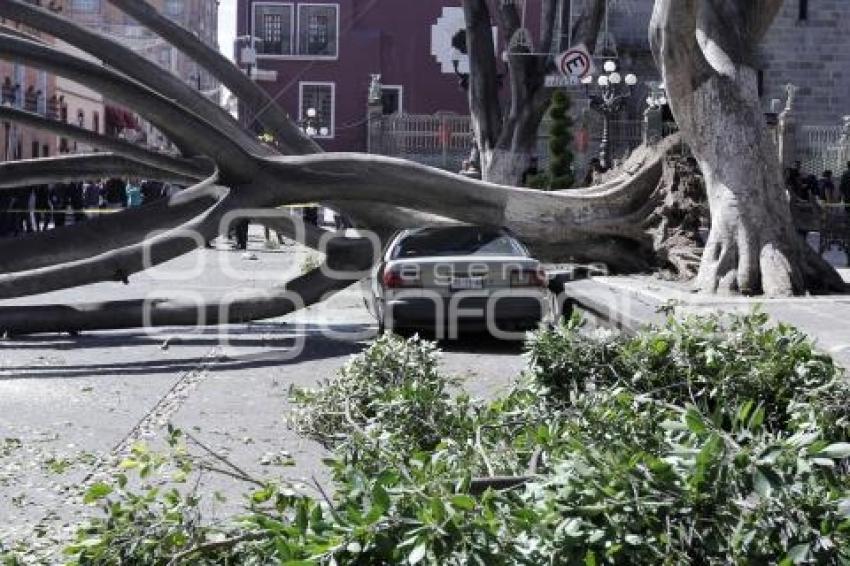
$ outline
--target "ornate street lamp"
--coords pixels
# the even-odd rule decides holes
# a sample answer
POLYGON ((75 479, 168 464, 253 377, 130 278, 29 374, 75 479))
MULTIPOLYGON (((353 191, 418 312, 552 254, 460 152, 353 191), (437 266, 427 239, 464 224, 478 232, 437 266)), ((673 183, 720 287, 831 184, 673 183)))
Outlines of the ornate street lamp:
POLYGON ((624 77, 618 72, 616 62, 608 60, 603 64, 604 73, 597 77, 587 76, 582 81, 585 85, 591 108, 601 114, 603 118, 603 131, 599 157, 601 165, 606 169, 610 167, 610 159, 611 155, 610 124, 611 119, 623 110, 626 102, 633 94, 633 88, 638 82, 637 76, 630 73, 624 77), (596 84, 595 92, 591 92, 591 85, 596 84))

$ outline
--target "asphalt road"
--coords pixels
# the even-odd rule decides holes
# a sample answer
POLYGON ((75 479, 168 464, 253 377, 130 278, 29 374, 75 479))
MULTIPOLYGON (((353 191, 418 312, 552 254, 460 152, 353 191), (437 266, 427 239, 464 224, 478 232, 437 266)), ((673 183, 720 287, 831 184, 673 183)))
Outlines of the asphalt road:
MULTIPOLYGON (((358 285, 317 306, 284 318, 217 329, 167 328, 149 332, 141 330, 9 338, 0 342, 0 541, 8 545, 24 539, 47 551, 57 549, 76 523, 99 510, 81 504, 86 487, 117 472, 120 460, 137 441, 162 448, 167 423, 188 431, 203 443, 255 475, 303 483, 331 483, 321 460, 326 455, 319 446, 298 437, 284 425, 289 386, 310 386, 335 375, 348 359, 368 345, 377 331, 364 305, 358 285)), ((297 275, 309 253, 300 248, 265 249, 258 233, 253 234, 251 245, 258 259, 245 259, 240 251, 202 250, 131 278, 130 285, 107 283, 11 301, 0 301, 0 305, 63 303, 175 295, 220 296, 237 289, 262 289, 297 275)), ((442 361, 445 371, 462 378, 473 397, 490 397, 507 388, 524 366, 520 346, 471 337, 446 346, 442 361)), ((201 478, 201 490, 221 492, 227 501, 205 509, 210 521, 235 509, 245 485, 209 472, 201 478)))

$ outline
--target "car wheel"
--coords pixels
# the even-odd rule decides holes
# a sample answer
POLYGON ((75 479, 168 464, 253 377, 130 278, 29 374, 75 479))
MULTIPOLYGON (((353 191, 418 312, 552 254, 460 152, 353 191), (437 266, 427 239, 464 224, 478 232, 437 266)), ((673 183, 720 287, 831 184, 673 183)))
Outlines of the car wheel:
POLYGON ((392 332, 394 329, 394 321, 390 315, 388 315, 382 307, 376 306, 376 312, 378 324, 378 334, 381 335, 388 331, 392 332))

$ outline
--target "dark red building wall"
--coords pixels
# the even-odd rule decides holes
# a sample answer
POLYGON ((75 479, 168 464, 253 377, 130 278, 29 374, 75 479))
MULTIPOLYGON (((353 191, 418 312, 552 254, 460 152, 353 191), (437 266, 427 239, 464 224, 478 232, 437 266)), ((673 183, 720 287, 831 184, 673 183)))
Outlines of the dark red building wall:
MULTIPOLYGON (((406 113, 427 114, 443 111, 468 114, 466 93, 460 89, 456 75, 442 73, 440 66, 431 53, 431 29, 441 15, 444 6, 459 7, 459 0, 340 0, 336 2, 324 2, 320 0, 306 3, 337 3, 340 8, 340 32, 339 55, 337 60, 266 59, 261 57, 257 62, 260 69, 278 71, 277 82, 259 82, 292 117, 298 118, 299 81, 332 82, 336 84, 335 106, 336 112, 334 139, 317 141, 328 151, 364 151, 366 147, 366 104, 371 74, 381 74, 383 85, 403 85, 403 108, 406 113)), ((238 36, 250 34, 251 6, 256 0, 239 0, 238 36)))

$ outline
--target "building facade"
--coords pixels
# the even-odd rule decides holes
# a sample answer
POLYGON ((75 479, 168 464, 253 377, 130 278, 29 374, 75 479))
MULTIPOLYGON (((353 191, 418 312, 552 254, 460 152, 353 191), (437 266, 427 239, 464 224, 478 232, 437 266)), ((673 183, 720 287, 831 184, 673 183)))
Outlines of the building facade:
MULTIPOLYGON (((70 19, 89 28, 99 31, 158 64, 166 71, 172 73, 214 100, 219 101, 219 85, 213 76, 180 51, 114 6, 106 0, 66 0, 64 15, 70 19)), ((149 0, 152 5, 165 15, 191 32, 214 49, 218 49, 218 0, 149 0)), ((163 135, 144 120, 106 100, 101 127, 110 135, 120 135, 157 149, 167 149, 169 144, 163 135)), ((85 120, 95 119, 92 115, 85 120)))
MULTIPOLYGON (((13 61, 0 60, 0 104, 6 104, 44 116, 59 117, 55 76, 13 61)), ((36 158, 55 155, 58 149, 57 137, 43 131, 8 122, 2 122, 0 133, 0 161, 36 158)), ((51 38, 44 36, 33 30, 7 20, 0 19, 0 27, 6 26, 33 34, 48 42, 52 42, 51 38)), ((53 0, 44 4, 54 11, 62 12, 64 0, 53 0)))
MULTIPOLYGON (((371 76, 380 75, 383 105, 386 113, 431 114, 441 112, 468 114, 466 95, 459 87, 453 62, 452 37, 464 24, 459 0, 239 0, 235 54, 238 64, 253 76, 297 123, 315 125, 317 141, 328 150, 365 151, 367 145, 366 106, 371 76)), ((766 112, 784 103, 787 83, 799 87, 796 101, 801 123, 834 124, 850 111, 850 9, 850 0, 787 0, 763 45, 760 72, 760 91, 766 112)), ((655 0, 609 0, 607 15, 596 48, 598 68, 603 60, 614 59, 622 71, 637 74, 640 82, 623 119, 640 119, 648 89, 661 81, 649 49, 648 28, 655 0)), ((553 52, 570 46, 569 29, 586 0, 563 1, 559 39, 552 47, 553 52)), ((527 27, 533 39, 537 37, 541 15, 540 0, 527 0, 523 9, 527 27)), ((586 108, 584 87, 569 87, 577 109, 586 108)), ((464 72, 465 61, 461 61, 457 71, 464 72)), ((587 114, 588 124, 596 118, 587 114)), ((499 38, 500 50, 505 38, 499 38)))
MULTIPOLYGON (((795 109, 799 123, 811 125, 840 125, 843 116, 850 115, 850 36, 850 0, 786 0, 761 46, 759 61, 759 90, 765 112, 781 110, 787 97, 787 85, 794 85, 797 89, 795 109)), ((641 50, 648 54, 648 31, 654 0, 609 0, 611 9, 608 38, 614 45, 626 48, 621 50, 650 63, 649 67, 641 63, 637 74, 643 78, 652 76, 654 80, 659 80, 658 73, 650 59, 640 56, 641 50)))
POLYGON ((239 0, 238 7, 236 62, 253 76, 297 123, 314 122, 317 142, 329 151, 365 151, 367 143, 366 106, 372 76, 379 74, 385 111, 391 113, 430 114, 440 112, 468 114, 467 96, 460 88, 450 60, 451 36, 446 38, 431 29, 441 21, 462 22, 462 10, 456 1, 444 0, 403 1, 403 10, 398 0, 283 1, 239 0), (249 35, 254 37, 256 60, 249 52, 249 35), (315 109, 315 117, 307 116, 310 109, 315 109))
MULTIPOLYGON (((64 121, 100 134, 105 134, 105 105, 103 96, 98 92, 64 77, 59 76, 55 77, 55 93, 59 116, 64 121)), ((57 141, 59 153, 81 153, 94 151, 94 147, 60 136, 57 141)), ((92 56, 70 45, 60 42, 60 48, 65 52, 84 59, 95 60, 92 56)))

